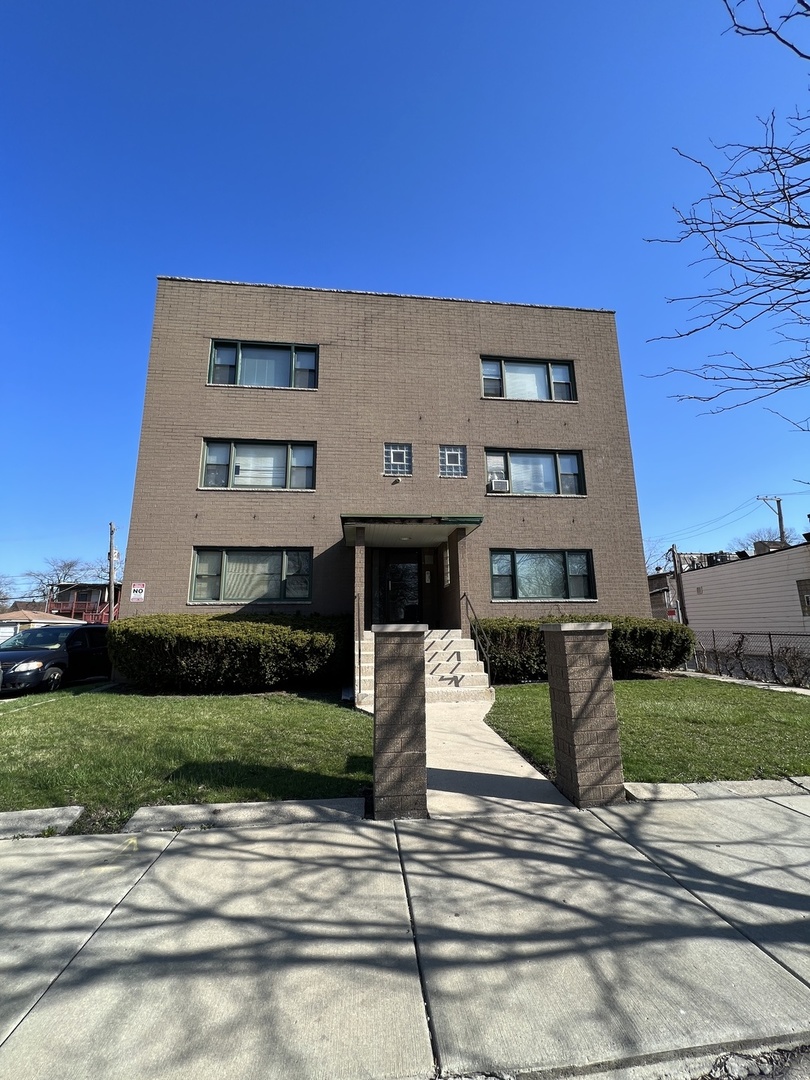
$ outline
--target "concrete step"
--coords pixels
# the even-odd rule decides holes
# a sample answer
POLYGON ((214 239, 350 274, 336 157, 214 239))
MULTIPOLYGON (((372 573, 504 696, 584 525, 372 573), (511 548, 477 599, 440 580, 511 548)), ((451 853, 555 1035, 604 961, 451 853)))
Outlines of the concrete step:
POLYGON ((428 675, 435 674, 451 674, 473 672, 478 672, 484 669, 482 665, 477 659, 450 660, 440 659, 430 659, 426 658, 426 671, 428 675))
MULTIPOLYGON (((472 640, 463 636, 461 629, 443 629, 441 630, 430 630, 426 632, 425 637, 426 642, 435 642, 444 640, 467 641, 472 640)), ((375 636, 373 632, 369 630, 364 630, 362 640, 367 641, 373 641, 375 636)))
POLYGON ((445 639, 441 640, 425 641, 425 649, 426 653, 436 652, 443 653, 458 651, 475 651, 475 646, 472 639, 445 639))
POLYGON ((461 673, 457 675, 447 674, 426 677, 426 687, 466 688, 489 687, 488 677, 484 671, 470 673, 461 673))
MULTIPOLYGON (((495 695, 493 688, 441 688, 427 687, 426 692, 426 704, 446 702, 483 702, 491 705, 494 701, 495 695)), ((373 712, 374 698, 373 691, 361 690, 356 697, 355 706, 362 711, 373 712)))
POLYGON ((441 702, 470 701, 480 701, 493 702, 495 697, 494 690, 490 687, 460 687, 448 688, 426 687, 426 703, 441 702))
MULTIPOLYGON (((426 635, 425 650, 426 702, 468 701, 492 703, 494 695, 483 665, 479 659, 472 639, 463 637, 459 629, 429 631, 426 635)), ((374 688, 374 633, 365 630, 359 648, 360 657, 359 684, 355 703, 358 708, 373 712, 374 688)))

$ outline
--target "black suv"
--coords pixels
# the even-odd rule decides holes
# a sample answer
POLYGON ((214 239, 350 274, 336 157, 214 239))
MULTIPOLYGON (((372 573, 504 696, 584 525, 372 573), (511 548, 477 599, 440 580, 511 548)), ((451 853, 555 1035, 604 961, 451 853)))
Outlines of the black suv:
POLYGON ((106 646, 107 629, 105 625, 88 624, 83 626, 45 626, 24 630, 0 643, 0 665, 2 689, 32 689, 39 687, 51 691, 58 689, 64 681, 74 682, 95 676, 110 676, 111 666, 106 646))

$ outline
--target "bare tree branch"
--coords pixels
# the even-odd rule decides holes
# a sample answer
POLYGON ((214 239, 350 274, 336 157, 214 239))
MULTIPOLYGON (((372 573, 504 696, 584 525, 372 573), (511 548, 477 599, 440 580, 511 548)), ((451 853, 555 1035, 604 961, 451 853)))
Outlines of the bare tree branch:
POLYGON ((807 46, 800 45, 795 38, 807 29, 802 25, 801 20, 810 16, 810 2, 806 0, 796 0, 792 3, 783 1, 776 5, 768 5, 762 0, 722 0, 731 21, 731 30, 742 36, 771 37, 802 59, 810 60, 810 53, 807 46), (772 16, 768 12, 768 6, 778 8, 772 16))
MULTIPOLYGON (((682 340, 709 329, 735 331, 766 322, 774 333, 775 345, 766 357, 745 358, 729 351, 696 368, 671 368, 663 374, 686 373, 703 381, 705 388, 701 393, 676 395, 681 399, 714 404, 710 412, 722 412, 769 398, 778 393, 810 388, 810 114, 798 112, 779 125, 774 112, 760 120, 761 138, 752 142, 715 145, 720 164, 715 166, 680 150, 675 151, 705 174, 709 191, 685 211, 675 208, 681 232, 666 243, 699 243, 702 252, 692 264, 704 267, 708 286, 703 292, 668 299, 691 306, 686 326, 667 337, 682 340)), ((802 59, 810 60, 810 17, 810 0, 722 0, 731 22, 731 29, 742 36, 770 37, 802 59)), ((808 419, 787 421, 800 431, 809 431, 808 419)))

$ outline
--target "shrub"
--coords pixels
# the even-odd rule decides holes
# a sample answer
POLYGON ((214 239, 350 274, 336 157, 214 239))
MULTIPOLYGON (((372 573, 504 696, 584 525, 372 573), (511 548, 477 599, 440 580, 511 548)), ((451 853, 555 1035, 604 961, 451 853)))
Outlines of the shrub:
POLYGON ((543 627, 547 623, 609 621, 613 625, 608 637, 614 678, 625 678, 639 670, 658 670, 675 668, 687 659, 694 647, 694 635, 689 628, 681 624, 662 620, 624 616, 558 615, 533 620, 504 617, 481 619, 480 624, 490 641, 491 678, 494 683, 514 683, 546 680, 547 674, 543 627))
POLYGON ((338 685, 349 674, 351 661, 351 623, 349 619, 310 617, 255 616, 251 617, 179 615, 139 616, 115 622, 110 626, 109 647, 114 667, 140 691, 160 693, 256 693, 277 687, 338 685))

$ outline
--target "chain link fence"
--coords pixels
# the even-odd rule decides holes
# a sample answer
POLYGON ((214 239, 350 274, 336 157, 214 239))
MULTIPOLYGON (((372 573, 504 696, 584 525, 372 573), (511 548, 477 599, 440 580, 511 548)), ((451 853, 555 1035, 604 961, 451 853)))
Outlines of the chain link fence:
POLYGON ((696 631, 695 663, 698 671, 794 687, 810 688, 810 634, 759 633, 744 633, 722 630, 696 631))

